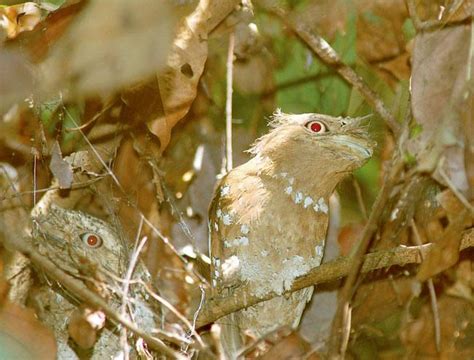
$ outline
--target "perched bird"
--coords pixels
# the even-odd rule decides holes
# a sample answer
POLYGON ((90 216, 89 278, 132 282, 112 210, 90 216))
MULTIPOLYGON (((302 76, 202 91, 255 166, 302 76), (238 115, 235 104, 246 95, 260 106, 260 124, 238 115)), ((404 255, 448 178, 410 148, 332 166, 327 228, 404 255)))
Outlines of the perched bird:
MULTIPOLYGON (((41 254, 47 257, 66 273, 84 281, 88 287, 107 300, 110 306, 118 311, 122 311, 123 296, 122 292, 123 284, 115 280, 125 277, 131 252, 126 242, 122 239, 114 226, 102 220, 80 211, 61 208, 42 199, 32 211, 32 216, 34 221, 33 244, 41 254)), ((71 318, 80 304, 74 297, 58 284, 47 280, 40 285, 34 292, 31 300, 41 321, 53 330, 58 348, 57 358, 74 360, 82 357, 85 350, 89 359, 116 358, 123 349, 117 328, 104 328, 89 340, 85 335, 80 334, 83 342, 90 342, 86 349, 72 342, 69 336, 71 329, 71 318)), ((160 326, 160 315, 155 304, 151 304, 151 299, 141 287, 131 284, 126 298, 128 310, 134 322, 146 332, 160 326)), ((133 280, 139 279, 146 283, 151 282, 151 278, 143 263, 138 261, 133 273, 133 280)))
MULTIPOLYGON (((290 288, 295 278, 320 265, 323 257, 328 221, 328 199, 341 179, 364 164, 372 156, 374 143, 368 136, 366 129, 361 123, 362 118, 344 118, 312 113, 293 115, 276 112, 270 124, 271 130, 259 139, 249 151, 253 156, 249 161, 227 173, 220 181, 210 207, 209 222, 212 283, 215 295, 230 295, 235 287, 244 286, 249 295, 263 296, 271 292, 279 294, 290 288)), ((257 339, 283 326, 296 328, 299 324, 302 313, 313 292, 313 286, 263 302, 227 316, 219 320, 222 330, 221 340, 228 358, 235 358, 247 335, 257 339)))

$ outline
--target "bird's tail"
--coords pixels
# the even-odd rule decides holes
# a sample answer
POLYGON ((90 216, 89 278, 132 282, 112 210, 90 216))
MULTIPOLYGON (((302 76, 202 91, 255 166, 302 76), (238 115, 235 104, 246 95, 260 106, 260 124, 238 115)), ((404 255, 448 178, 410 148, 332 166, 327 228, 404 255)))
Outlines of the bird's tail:
POLYGON ((235 318, 237 314, 233 313, 222 318, 217 322, 221 327, 221 342, 224 356, 226 360, 234 360, 238 358, 238 352, 242 349, 243 343, 239 327, 235 318))

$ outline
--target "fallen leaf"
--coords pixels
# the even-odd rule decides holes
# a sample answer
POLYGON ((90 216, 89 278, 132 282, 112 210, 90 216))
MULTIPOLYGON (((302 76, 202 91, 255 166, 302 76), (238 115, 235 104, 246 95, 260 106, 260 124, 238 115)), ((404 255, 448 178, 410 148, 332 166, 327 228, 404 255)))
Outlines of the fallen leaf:
POLYGON ((58 181, 59 187, 62 189, 70 189, 73 179, 73 173, 71 165, 67 161, 63 159, 60 147, 58 142, 56 141, 53 146, 52 150, 50 166, 49 167, 51 171, 55 177, 58 181))

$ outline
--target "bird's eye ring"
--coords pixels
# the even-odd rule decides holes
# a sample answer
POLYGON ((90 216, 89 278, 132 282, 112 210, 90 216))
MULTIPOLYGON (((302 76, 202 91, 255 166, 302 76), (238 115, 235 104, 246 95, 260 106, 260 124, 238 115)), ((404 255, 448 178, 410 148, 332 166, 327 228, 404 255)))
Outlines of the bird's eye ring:
POLYGON ((327 130, 325 124, 319 121, 313 121, 309 122, 305 125, 306 127, 307 128, 314 133, 319 133, 317 134, 325 133, 327 130))
POLYGON ((97 234, 88 232, 89 233, 85 233, 80 236, 82 241, 89 247, 92 248, 97 248, 101 246, 102 244, 102 238, 98 235, 97 234))

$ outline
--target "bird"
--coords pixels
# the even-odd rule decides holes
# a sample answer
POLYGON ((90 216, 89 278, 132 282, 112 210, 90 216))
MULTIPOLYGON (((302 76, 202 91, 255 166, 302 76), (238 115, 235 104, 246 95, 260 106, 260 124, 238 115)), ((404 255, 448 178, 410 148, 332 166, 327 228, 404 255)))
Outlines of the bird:
POLYGON ((260 298, 272 292, 276 297, 228 315, 217 321, 221 328, 221 340, 226 357, 232 359, 237 358, 239 351, 245 344, 246 339, 258 339, 283 327, 297 328, 306 305, 311 299, 315 287, 310 287, 287 294, 295 278, 320 265, 323 257, 329 217, 329 198, 337 185, 344 177, 363 165, 373 154, 375 142, 370 138, 363 118, 337 117, 317 113, 287 114, 277 110, 269 121, 270 131, 258 139, 249 150, 250 160, 225 174, 217 185, 209 209, 209 245, 211 264, 211 286, 213 296, 230 296, 236 288, 244 287, 246 293, 260 298))
MULTIPOLYGON (((121 312, 123 302, 122 287, 115 279, 124 278, 131 255, 131 250, 124 239, 120 236, 117 226, 82 211, 64 208, 48 202, 48 197, 44 197, 35 207, 32 212, 33 226, 32 243, 39 253, 48 258, 59 268, 70 275, 85 282, 85 284, 107 300, 111 308, 121 312)), ((58 350, 57 357, 61 359, 79 359, 85 351, 91 359, 113 358, 123 351, 123 345, 119 340, 116 330, 105 327, 93 339, 91 348, 75 344, 70 340, 68 329, 75 310, 82 306, 79 300, 60 285, 50 280, 45 272, 45 280, 32 292, 31 301, 40 321, 49 327, 54 333, 58 350)), ((140 286, 130 285, 127 298, 129 310, 135 323, 145 331, 151 331, 160 326, 160 314, 157 304, 151 303, 151 298, 140 286)), ((151 276, 142 262, 138 260, 133 272, 133 279, 151 283, 151 276)), ((137 352, 140 345, 137 341, 137 352)), ((87 337, 81 334, 82 339, 87 337)))

